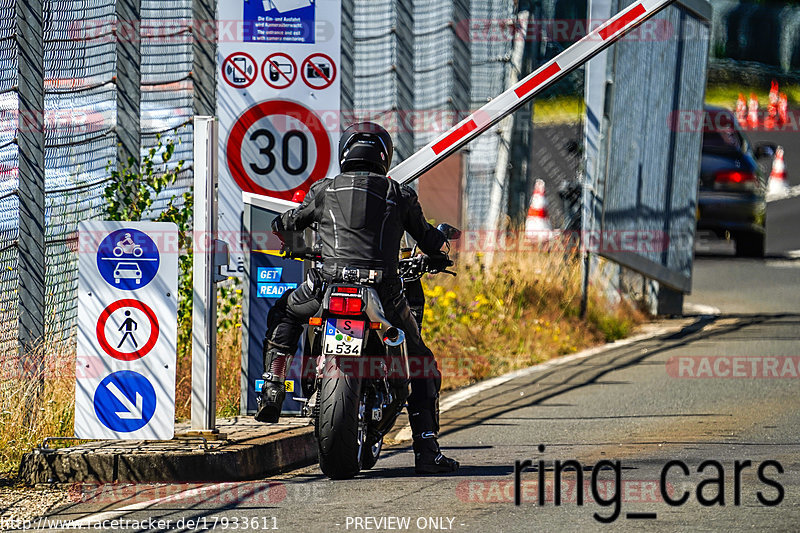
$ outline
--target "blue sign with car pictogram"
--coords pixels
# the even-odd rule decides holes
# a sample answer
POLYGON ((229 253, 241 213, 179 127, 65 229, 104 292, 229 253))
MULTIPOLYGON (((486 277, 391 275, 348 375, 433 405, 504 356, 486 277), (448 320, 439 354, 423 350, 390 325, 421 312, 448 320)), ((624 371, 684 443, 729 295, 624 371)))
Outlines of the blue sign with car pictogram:
POLYGON ((97 252, 97 267, 101 275, 111 286, 123 290, 134 290, 144 287, 153 280, 159 270, 160 258, 158 248, 153 240, 145 232, 125 227, 110 234, 101 242, 97 252))

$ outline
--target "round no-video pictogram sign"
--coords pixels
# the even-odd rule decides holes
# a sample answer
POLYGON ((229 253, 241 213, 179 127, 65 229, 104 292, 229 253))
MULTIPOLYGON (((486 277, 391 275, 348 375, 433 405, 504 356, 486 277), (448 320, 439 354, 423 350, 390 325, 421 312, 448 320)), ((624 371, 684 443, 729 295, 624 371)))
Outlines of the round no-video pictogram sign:
POLYGON ((236 121, 227 140, 226 153, 230 172, 235 181, 243 191, 289 200, 297 190, 307 191, 313 182, 326 177, 331 161, 331 147, 329 135, 322 122, 313 111, 297 103, 284 100, 272 100, 257 104, 249 109, 236 121))
POLYGON ((333 60, 325 54, 320 53, 316 53, 308 56, 303 62, 301 66, 301 75, 304 81, 310 88, 320 90, 327 88, 331 86, 336 76, 336 66, 333 60))
POLYGON ((262 65, 262 75, 266 84, 275 89, 284 89, 289 87, 295 80, 297 76, 297 71, 295 63, 291 56, 281 52, 277 52, 268 56, 262 65))
POLYGON ((227 84, 235 88, 242 89, 249 87, 256 79, 258 75, 258 67, 253 57, 246 53, 242 52, 236 52, 227 57, 222 66, 222 72, 223 78, 227 84))
POLYGON ((132 299, 123 299, 115 302, 105 308, 98 318, 96 329, 96 336, 99 344, 106 353, 117 360, 126 361, 132 361, 142 358, 150 352, 157 342, 159 335, 159 324, 156 316, 150 307, 140 301, 132 299))

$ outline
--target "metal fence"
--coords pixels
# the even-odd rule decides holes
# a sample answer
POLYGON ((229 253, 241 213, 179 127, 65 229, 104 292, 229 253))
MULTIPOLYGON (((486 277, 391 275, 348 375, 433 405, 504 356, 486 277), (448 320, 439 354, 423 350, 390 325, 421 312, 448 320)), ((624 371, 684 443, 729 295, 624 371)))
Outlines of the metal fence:
MULTIPOLYGON (((400 2, 393 0, 343 0, 342 109, 345 114, 351 113, 355 118, 380 122, 393 133, 396 147, 395 164, 399 162, 459 121, 464 116, 504 90, 508 82, 514 39, 504 34, 492 33, 489 38, 472 38, 472 30, 485 37, 487 31, 505 30, 505 24, 514 24, 516 8, 515 0, 465 0, 400 2)), ((485 227, 489 211, 489 196, 495 181, 497 154, 504 141, 501 128, 495 128, 469 146, 466 200, 467 222, 470 227, 485 227)))
MULTIPOLYGON (((681 294, 690 291, 697 201, 697 183, 700 165, 701 127, 682 128, 676 118, 687 112, 696 118, 702 117, 709 44, 711 6, 703 0, 679 0, 654 18, 655 37, 628 36, 607 52, 590 61, 587 72, 587 104, 584 215, 583 228, 587 235, 598 237, 594 245, 599 254, 660 283, 659 305, 663 302, 662 312, 680 313, 681 294), (628 231, 628 241, 622 243, 618 237, 628 231)), ((619 10, 629 3, 625 0, 617 3, 596 2, 595 17, 604 17, 603 9, 619 10)))
MULTIPOLYGON (((116 168, 117 144, 126 127, 116 128, 123 115, 118 114, 118 98, 131 90, 141 92, 141 149, 146 150, 155 143, 156 134, 169 134, 180 143, 173 163, 186 159, 186 170, 174 188, 161 197, 165 200, 191 187, 191 119, 200 81, 214 87, 213 52, 201 71, 197 67, 197 34, 191 26, 199 17, 212 18, 207 0, 141 0, 141 83, 118 94, 118 55, 126 37, 118 31, 117 14, 120 2, 134 3, 139 0, 45 0, 44 36, 46 106, 46 317, 50 341, 71 341, 75 327, 76 258, 71 246, 77 221, 102 217, 105 205, 103 193, 111 169, 116 168), (196 11, 203 2, 207 11, 196 11)), ((535 64, 570 43, 532 40, 527 27, 529 16, 577 18, 585 14, 583 2, 560 1, 530 2, 511 0, 416 0, 342 0, 342 108, 346 122, 355 118, 376 120, 388 125, 396 140, 397 163, 530 71, 535 64)), ((0 353, 14 352, 17 340, 17 274, 19 219, 16 111, 18 107, 15 28, 16 2, 0 0, 0 215, 0 353)), ((492 230, 502 225, 511 203, 524 204, 532 179, 525 170, 530 156, 529 137, 519 132, 530 125, 530 115, 519 112, 474 141, 466 150, 464 203, 467 228, 492 230), (515 170, 519 184, 509 183, 515 170), (521 154, 511 149, 525 143, 521 154)), ((569 77, 567 92, 581 87, 582 73, 569 77)))
MULTIPOLYGON (((45 102, 44 109, 45 169, 45 259, 46 268, 45 331, 47 342, 58 344, 73 339, 76 318, 77 258, 75 251, 75 232, 78 221, 103 217, 105 205, 103 193, 117 158, 117 55, 119 39, 136 38, 117 33, 116 0, 49 0, 44 3, 43 41, 45 102)), ((142 0, 141 45, 141 148, 143 152, 155 143, 155 133, 166 133, 188 122, 192 114, 192 39, 190 28, 192 21, 192 0, 142 0)), ((17 111, 19 107, 16 29, 16 1, 3 0, 0 4, 0 189, 0 355, 13 356, 17 350, 19 225, 18 130, 17 111)), ((181 141, 174 160, 185 159, 191 165, 191 129, 185 125, 175 137, 181 141)), ((164 196, 186 190, 191 184, 188 175, 164 196)), ((155 213, 164 204, 156 204, 155 213)))

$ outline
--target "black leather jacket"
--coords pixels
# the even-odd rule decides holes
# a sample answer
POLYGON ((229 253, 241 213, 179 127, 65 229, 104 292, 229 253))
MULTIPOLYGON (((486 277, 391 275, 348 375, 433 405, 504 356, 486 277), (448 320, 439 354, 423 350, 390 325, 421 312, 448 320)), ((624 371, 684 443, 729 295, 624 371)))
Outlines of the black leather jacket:
POLYGON ((280 222, 287 232, 301 231, 315 223, 322 246, 323 272, 334 273, 336 268, 348 267, 381 269, 385 277, 396 276, 401 238, 405 230, 415 239, 422 252, 432 256, 440 254, 440 249, 446 240, 445 236, 426 221, 416 194, 411 188, 404 186, 382 175, 368 172, 349 172, 314 183, 300 206, 279 216, 280 222))

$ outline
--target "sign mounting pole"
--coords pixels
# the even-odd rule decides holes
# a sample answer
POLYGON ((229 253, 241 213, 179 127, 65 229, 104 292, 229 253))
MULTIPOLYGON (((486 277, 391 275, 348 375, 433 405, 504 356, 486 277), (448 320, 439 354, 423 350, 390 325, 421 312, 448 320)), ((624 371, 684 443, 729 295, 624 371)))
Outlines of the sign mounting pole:
POLYGON ((458 124, 389 171, 391 178, 403 184, 411 183, 448 156, 516 110, 545 89, 586 62, 663 9, 675 0, 641 0, 628 7, 529 75, 473 113, 458 124))

